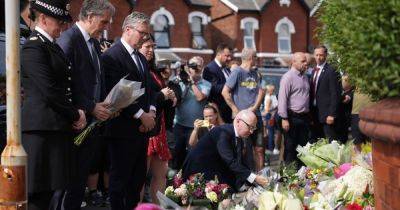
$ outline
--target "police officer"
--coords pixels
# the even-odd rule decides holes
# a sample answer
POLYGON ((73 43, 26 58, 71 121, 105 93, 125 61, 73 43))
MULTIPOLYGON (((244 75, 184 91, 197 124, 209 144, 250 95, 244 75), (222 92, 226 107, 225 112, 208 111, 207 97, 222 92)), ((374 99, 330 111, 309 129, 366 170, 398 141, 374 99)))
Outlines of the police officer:
POLYGON ((22 48, 21 59, 21 65, 22 85, 25 90, 25 97, 22 110, 22 143, 28 155, 28 209, 59 209, 63 192, 72 174, 71 157, 71 151, 73 144, 72 134, 74 130, 79 130, 85 127, 86 123, 85 113, 72 105, 71 80, 71 67, 60 47, 55 43, 55 39, 59 37, 67 22, 72 20, 65 0, 37 0, 31 3, 31 11, 30 18, 34 20, 36 25, 35 29, 22 48))

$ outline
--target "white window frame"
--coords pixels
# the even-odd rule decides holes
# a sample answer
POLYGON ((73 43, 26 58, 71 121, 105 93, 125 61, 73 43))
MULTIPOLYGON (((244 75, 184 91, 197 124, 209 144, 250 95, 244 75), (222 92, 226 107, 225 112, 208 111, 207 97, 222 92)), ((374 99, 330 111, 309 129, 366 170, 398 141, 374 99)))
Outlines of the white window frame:
POLYGON ((211 18, 204 13, 199 11, 193 11, 188 14, 188 23, 192 24, 192 18, 198 16, 196 17, 200 17, 202 20, 202 25, 207 25, 211 20, 211 18))
POLYGON ((291 34, 293 34, 295 33, 295 29, 294 25, 292 21, 286 17, 284 17, 278 21, 275 27, 275 32, 277 35, 278 52, 281 53, 291 53, 292 49, 291 42, 291 34), (287 37, 279 37, 279 29, 283 24, 287 24, 289 29, 289 36, 287 37), (281 40, 282 39, 288 39, 289 46, 289 50, 285 50, 281 49, 279 40, 281 40))
POLYGON ((291 2, 289 1, 291 0, 279 0, 279 3, 282 8, 283 5, 287 5, 285 6, 289 7, 291 2))
MULTIPOLYGON (((201 26, 202 24, 201 33, 201 37, 205 43, 206 45, 197 49, 200 49, 204 47, 207 47, 207 41, 206 40, 204 34, 205 36, 204 30, 204 26, 209 24, 208 23, 211 21, 211 18, 204 13, 199 11, 194 11, 188 14, 188 22, 191 28, 191 24, 193 23, 193 18, 196 17, 200 18, 201 20, 201 26)), ((194 42, 195 36, 193 33, 193 31, 191 31, 192 35, 192 42, 194 42)), ((198 34, 197 36, 199 36, 198 34)))
MULTIPOLYGON (((171 47, 171 40, 170 27, 173 25, 175 25, 175 23, 173 15, 167 10, 163 7, 160 7, 160 9, 156 11, 152 14, 150 19, 150 23, 153 27, 154 29, 155 21, 157 18, 157 17, 161 15, 166 17, 168 21, 168 28, 167 32, 168 36, 168 47, 165 48, 167 48, 171 47)), ((156 34, 156 32, 153 33, 156 34)))
POLYGON ((155 24, 156 17, 160 15, 164 15, 166 16, 168 20, 168 24, 171 25, 175 25, 175 23, 173 15, 167 10, 163 7, 160 7, 160 9, 154 12, 151 16, 150 20, 150 24, 153 25, 155 24))
POLYGON ((246 41, 248 39, 252 39, 253 47, 254 45, 253 49, 256 49, 255 36, 255 30, 259 30, 259 22, 256 18, 252 17, 246 17, 242 19, 241 20, 240 25, 240 29, 244 30, 243 31, 243 44, 244 48, 252 48, 247 46, 246 41), (245 36, 244 33, 245 28, 245 24, 249 22, 252 23, 253 27, 253 31, 252 36, 245 36))

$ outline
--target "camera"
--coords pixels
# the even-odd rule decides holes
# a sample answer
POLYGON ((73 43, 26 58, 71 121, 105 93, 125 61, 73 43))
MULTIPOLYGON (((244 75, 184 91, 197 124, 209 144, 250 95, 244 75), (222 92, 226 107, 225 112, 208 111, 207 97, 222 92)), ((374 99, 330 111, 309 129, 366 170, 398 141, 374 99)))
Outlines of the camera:
POLYGON ((186 85, 190 83, 190 77, 187 71, 188 71, 188 66, 184 63, 179 62, 175 62, 177 63, 171 65, 171 69, 175 69, 176 75, 176 76, 173 82, 176 83, 182 82, 186 85))
POLYGON ((189 68, 193 68, 192 69, 198 70, 198 65, 195 63, 190 63, 186 66, 189 68))

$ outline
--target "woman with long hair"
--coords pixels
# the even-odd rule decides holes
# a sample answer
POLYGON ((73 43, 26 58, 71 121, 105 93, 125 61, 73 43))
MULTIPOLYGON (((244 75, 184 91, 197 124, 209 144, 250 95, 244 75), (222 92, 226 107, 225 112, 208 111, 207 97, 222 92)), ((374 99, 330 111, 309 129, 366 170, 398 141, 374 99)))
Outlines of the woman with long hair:
POLYGON ((176 103, 176 98, 174 92, 166 86, 164 78, 165 68, 162 73, 156 66, 154 60, 155 58, 154 53, 155 43, 153 37, 150 35, 148 40, 144 41, 139 51, 141 53, 145 56, 150 65, 151 86, 156 98, 156 106, 157 112, 155 129, 151 133, 152 137, 149 138, 147 165, 149 170, 151 171, 152 177, 150 187, 150 191, 152 202, 158 204, 158 200, 156 196, 157 191, 164 191, 166 183, 166 175, 168 168, 168 161, 172 157, 167 144, 165 122, 165 108, 171 106, 176 103))
POLYGON ((215 103, 208 103, 204 108, 203 112, 203 116, 204 120, 198 119, 197 118, 194 122, 194 128, 190 136, 189 140, 189 144, 192 148, 198 143, 199 139, 207 133, 213 128, 220 125, 224 124, 223 120, 215 103))

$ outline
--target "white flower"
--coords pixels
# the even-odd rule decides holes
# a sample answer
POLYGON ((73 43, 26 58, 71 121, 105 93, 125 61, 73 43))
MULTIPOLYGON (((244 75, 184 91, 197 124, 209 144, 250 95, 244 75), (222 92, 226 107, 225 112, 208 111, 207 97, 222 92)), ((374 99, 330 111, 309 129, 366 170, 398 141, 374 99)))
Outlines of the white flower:
POLYGON ((238 204, 237 205, 236 204, 234 208, 231 209, 234 210, 244 210, 246 209, 242 206, 238 204))
POLYGON ((222 195, 223 193, 224 195, 228 192, 228 188, 224 188, 222 191, 222 195))
POLYGON ((175 191, 174 190, 173 186, 170 186, 166 188, 165 192, 166 196, 167 194, 171 194, 175 191))
POLYGON ((369 189, 372 193, 373 189, 373 176, 372 171, 371 171, 360 166, 354 166, 353 168, 349 170, 346 174, 335 181, 337 186, 335 190, 335 194, 336 196, 341 192, 343 187, 346 185, 348 186, 348 192, 352 192, 356 198, 361 197, 366 188, 367 185, 369 185, 369 189))
POLYGON ((185 184, 182 184, 179 188, 175 189, 174 193, 178 196, 181 197, 183 197, 187 195, 187 191, 186 186, 185 184))

